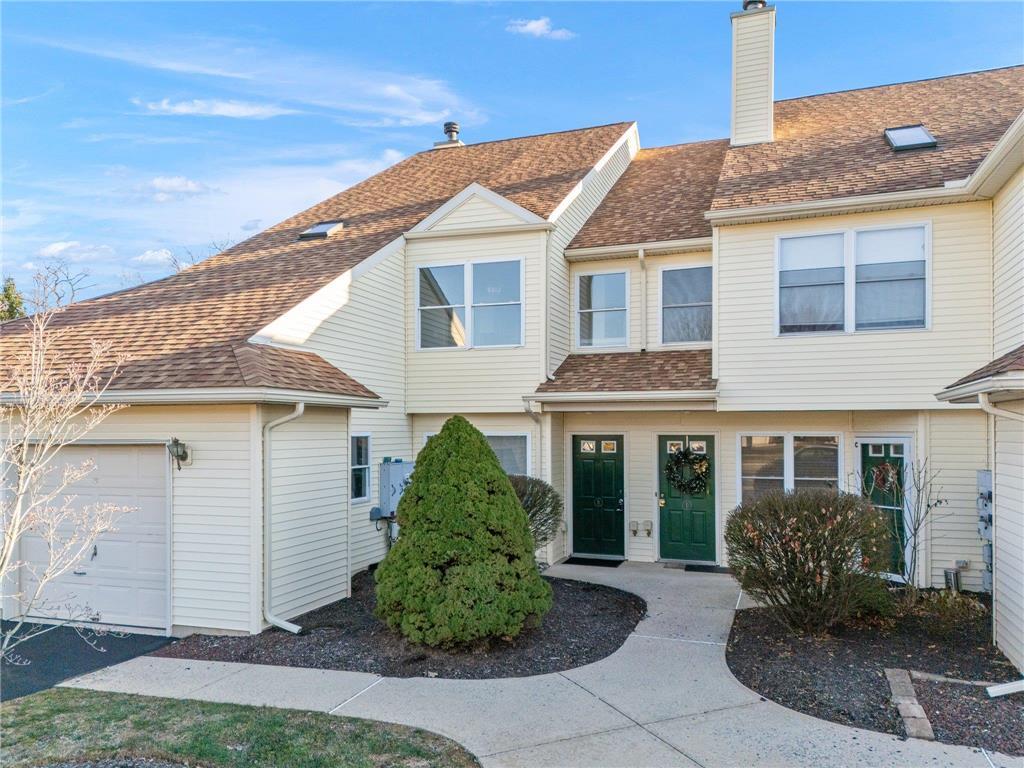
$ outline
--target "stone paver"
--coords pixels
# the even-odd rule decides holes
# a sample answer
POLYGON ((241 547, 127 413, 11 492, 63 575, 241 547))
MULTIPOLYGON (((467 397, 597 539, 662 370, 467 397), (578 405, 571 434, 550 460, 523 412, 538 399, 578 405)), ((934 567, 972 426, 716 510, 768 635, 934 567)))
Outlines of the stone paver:
POLYGON ((765 700, 738 683, 725 664, 725 644, 740 592, 734 580, 726 575, 692 573, 651 564, 628 563, 614 569, 559 565, 548 571, 553 576, 591 581, 635 592, 647 600, 649 613, 622 647, 607 658, 578 669, 532 677, 488 680, 397 679, 354 673, 143 657, 69 681, 66 685, 141 694, 299 708, 394 722, 431 730, 454 739, 476 754, 487 768, 530 766, 609 768, 751 766, 893 768, 1022 768, 1020 759, 970 749, 850 728, 803 715, 765 700))

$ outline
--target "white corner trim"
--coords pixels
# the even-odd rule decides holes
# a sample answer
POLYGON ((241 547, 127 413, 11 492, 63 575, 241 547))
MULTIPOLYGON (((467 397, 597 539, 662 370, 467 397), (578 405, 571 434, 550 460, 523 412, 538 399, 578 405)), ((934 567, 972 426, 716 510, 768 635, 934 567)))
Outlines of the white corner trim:
MULTIPOLYGON (((221 404, 258 403, 293 404, 300 401, 306 404, 348 408, 364 408, 377 409, 386 407, 389 402, 380 398, 358 397, 290 389, 259 387, 232 387, 228 388, 199 387, 193 388, 122 390, 109 390, 96 399, 102 403, 122 403, 132 405, 163 404, 221 404)), ((0 403, 13 403, 18 400, 11 394, 0 395, 0 403)))
POLYGON ((555 223, 589 184, 594 176, 600 173, 611 159, 616 154, 623 144, 629 143, 630 161, 635 157, 640 147, 638 128, 637 122, 633 122, 620 137, 561 201, 548 217, 548 221, 555 223))
POLYGON ((525 224, 545 224, 545 219, 515 203, 503 196, 490 190, 477 182, 473 182, 435 210, 406 233, 406 235, 423 232, 429 230, 466 201, 475 196, 480 198, 521 220, 525 224))

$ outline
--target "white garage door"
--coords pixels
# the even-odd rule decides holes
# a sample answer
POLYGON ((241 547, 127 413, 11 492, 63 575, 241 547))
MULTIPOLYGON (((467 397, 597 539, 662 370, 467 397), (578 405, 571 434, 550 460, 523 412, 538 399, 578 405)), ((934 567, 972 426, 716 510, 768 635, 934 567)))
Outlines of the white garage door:
MULTIPOLYGON (((85 505, 103 502, 135 508, 130 514, 121 516, 115 524, 116 530, 102 536, 79 566, 48 586, 44 594, 46 603, 32 613, 42 617, 82 616, 82 608, 88 608, 88 620, 99 623, 164 629, 167 625, 167 480, 168 454, 163 445, 104 445, 66 447, 58 455, 61 462, 78 464, 91 457, 96 468, 85 478, 67 489, 68 495, 75 495, 74 504, 85 505)), ((29 561, 42 562, 45 555, 41 540, 25 539, 22 544, 22 556, 29 561)), ((59 466, 49 477, 59 477, 61 471, 59 466)))

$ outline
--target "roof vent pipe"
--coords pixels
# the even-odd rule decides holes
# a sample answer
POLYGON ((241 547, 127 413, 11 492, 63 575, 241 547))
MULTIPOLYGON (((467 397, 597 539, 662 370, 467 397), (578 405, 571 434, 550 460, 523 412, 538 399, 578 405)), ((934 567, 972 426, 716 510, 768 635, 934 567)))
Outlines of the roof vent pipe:
POLYGON ((459 140, 460 127, 459 123, 452 121, 444 122, 443 129, 447 140, 434 143, 434 148, 455 147, 464 146, 463 142, 459 140))

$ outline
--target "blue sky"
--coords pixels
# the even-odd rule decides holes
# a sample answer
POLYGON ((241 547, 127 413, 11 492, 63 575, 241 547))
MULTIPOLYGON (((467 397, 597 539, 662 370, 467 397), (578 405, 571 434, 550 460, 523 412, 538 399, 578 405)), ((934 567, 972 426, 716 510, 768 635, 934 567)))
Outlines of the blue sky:
MULTIPOLYGON (((441 139, 441 122, 456 118, 469 142, 637 119, 645 147, 728 135, 730 14, 736 3, 457 3, 360 4, 310 3, 4 3, 2 25, 3 272, 23 283, 45 259, 60 257, 88 270, 93 295, 168 274, 170 255, 205 254, 213 242, 238 241, 441 139)), ((1024 5, 1017 3, 816 3, 779 1, 775 93, 782 98, 1017 64, 1024 60, 1024 5)))

